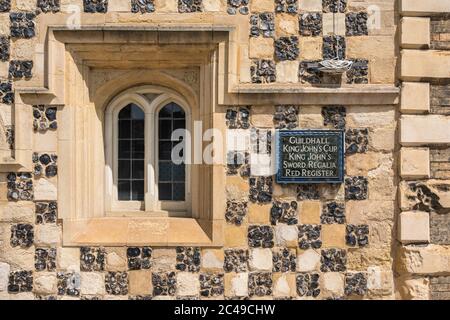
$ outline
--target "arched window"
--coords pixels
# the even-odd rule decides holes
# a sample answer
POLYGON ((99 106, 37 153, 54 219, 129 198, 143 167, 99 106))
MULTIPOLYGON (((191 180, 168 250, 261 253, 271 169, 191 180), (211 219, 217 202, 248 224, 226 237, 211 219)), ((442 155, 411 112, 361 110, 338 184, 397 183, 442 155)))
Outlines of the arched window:
POLYGON ((145 115, 141 108, 134 104, 129 104, 119 112, 118 119, 118 157, 118 201, 124 201, 131 200, 144 201, 145 171, 145 134, 144 130, 145 126, 145 115))
MULTIPOLYGON (((158 126, 159 130, 158 141, 158 166, 159 170, 158 177, 159 200, 176 201, 185 201, 185 163, 177 164, 172 161, 172 150, 177 144, 182 142, 182 139, 175 141, 171 140, 172 133, 178 129, 186 129, 185 111, 177 104, 172 102, 163 107, 158 114, 158 126)), ((183 156, 182 154, 178 156, 183 156)))
POLYGON ((107 211, 112 212, 140 212, 181 216, 190 215, 190 204, 189 165, 185 163, 183 151, 177 153, 178 158, 172 158, 172 150, 180 144, 184 145, 183 137, 172 141, 172 135, 176 129, 189 129, 189 120, 190 114, 184 99, 174 94, 153 89, 148 92, 132 92, 120 95, 110 103, 105 114, 106 177, 107 211))

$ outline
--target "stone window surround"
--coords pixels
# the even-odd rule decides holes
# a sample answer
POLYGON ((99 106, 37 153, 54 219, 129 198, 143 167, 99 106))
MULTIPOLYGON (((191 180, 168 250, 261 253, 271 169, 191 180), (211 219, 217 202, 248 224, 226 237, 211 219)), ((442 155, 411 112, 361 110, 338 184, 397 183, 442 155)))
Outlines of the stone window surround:
MULTIPOLYGON (((165 41, 196 43, 205 38, 216 44, 216 52, 210 57, 217 74, 213 79, 205 72, 206 79, 211 80, 217 90, 209 91, 216 94, 218 105, 265 105, 269 103, 310 105, 315 104, 355 104, 368 106, 385 104, 390 105, 398 103, 398 87, 382 85, 347 86, 342 88, 306 88, 300 85, 270 85, 264 86, 239 83, 239 74, 248 67, 245 63, 248 46, 248 22, 246 17, 215 16, 211 21, 179 18, 172 20, 165 15, 148 17, 151 21, 146 26, 134 25, 109 26, 108 22, 115 22, 115 15, 105 14, 105 21, 89 19, 89 15, 81 13, 82 27, 78 30, 69 29, 65 24, 67 15, 38 16, 38 46, 34 56, 35 66, 32 80, 15 84, 16 101, 14 105, 13 122, 16 127, 32 127, 31 104, 52 104, 63 110, 71 109, 62 106, 67 104, 66 97, 65 78, 67 70, 65 42, 54 35, 60 32, 65 33, 78 43, 92 43, 105 38, 108 33, 115 35, 115 42, 124 41, 127 37, 119 33, 128 32, 132 43, 148 43, 152 37, 142 37, 142 30, 157 34, 165 41), (80 32, 85 32, 88 36, 81 37, 80 32), (185 38, 186 31, 191 35, 185 38), (220 36, 223 32, 227 37, 220 36)), ((208 190, 211 195, 199 206, 206 208, 203 216, 192 219, 181 219, 175 218, 146 221, 134 218, 117 220, 98 216, 76 220, 71 214, 76 214, 70 210, 72 195, 67 192, 61 192, 64 179, 59 179, 58 200, 67 207, 60 211, 60 218, 64 223, 63 241, 65 246, 95 245, 113 246, 120 245, 138 245, 169 246, 174 245, 221 246, 223 241, 223 229, 222 222, 225 203, 221 196, 224 189, 224 178, 220 167, 213 165, 209 172, 219 179, 213 184, 214 189, 208 190), (166 236, 161 237, 147 236, 156 230, 163 230, 166 236)), ((32 155, 32 130, 16 130, 14 155, 9 159, 0 159, 0 172, 21 171, 30 171, 32 155)), ((222 124, 221 114, 213 115, 214 127, 222 124)), ((64 177, 65 171, 60 169, 60 177, 64 177)), ((63 162, 59 161, 63 169, 63 162)))
POLYGON ((112 216, 128 214, 133 215, 143 214, 154 216, 191 216, 191 205, 190 200, 191 196, 190 179, 190 165, 186 165, 186 201, 158 201, 158 173, 157 144, 156 144, 158 132, 158 111, 170 102, 174 102, 181 106, 184 110, 186 115, 186 129, 191 132, 192 125, 190 111, 191 109, 186 100, 174 91, 162 87, 148 86, 141 86, 143 87, 132 88, 122 93, 112 100, 105 110, 105 142, 106 164, 105 169, 106 183, 105 181, 106 189, 105 206, 107 214, 112 216), (133 103, 141 107, 145 114, 145 149, 146 187, 144 203, 140 201, 117 201, 117 154, 118 114, 122 108, 131 103, 133 103), (152 100, 147 99, 145 94, 156 94, 159 95, 152 100))

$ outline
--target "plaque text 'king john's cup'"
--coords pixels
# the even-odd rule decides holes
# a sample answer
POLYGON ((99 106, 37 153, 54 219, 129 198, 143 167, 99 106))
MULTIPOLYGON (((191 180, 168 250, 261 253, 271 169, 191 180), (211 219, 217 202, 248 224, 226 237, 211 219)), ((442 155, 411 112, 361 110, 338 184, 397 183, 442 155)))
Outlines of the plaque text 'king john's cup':
POLYGON ((277 183, 342 183, 344 178, 344 132, 336 130, 295 130, 293 131, 279 131, 277 134, 277 183))

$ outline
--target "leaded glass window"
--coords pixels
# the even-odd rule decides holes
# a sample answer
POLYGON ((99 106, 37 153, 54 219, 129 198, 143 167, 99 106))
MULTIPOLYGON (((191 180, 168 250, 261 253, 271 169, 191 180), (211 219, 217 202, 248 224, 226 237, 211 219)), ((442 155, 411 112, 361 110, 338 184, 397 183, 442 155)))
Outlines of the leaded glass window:
POLYGON ((142 109, 138 106, 134 104, 129 104, 120 111, 118 117, 118 201, 144 201, 145 171, 145 115, 142 109))
POLYGON ((172 141, 171 138, 173 132, 178 129, 186 129, 186 116, 184 110, 177 104, 172 102, 163 107, 158 114, 158 184, 159 200, 166 201, 185 201, 185 164, 175 164, 172 160, 171 156, 172 150, 178 143, 182 142, 182 139, 176 141, 172 141))

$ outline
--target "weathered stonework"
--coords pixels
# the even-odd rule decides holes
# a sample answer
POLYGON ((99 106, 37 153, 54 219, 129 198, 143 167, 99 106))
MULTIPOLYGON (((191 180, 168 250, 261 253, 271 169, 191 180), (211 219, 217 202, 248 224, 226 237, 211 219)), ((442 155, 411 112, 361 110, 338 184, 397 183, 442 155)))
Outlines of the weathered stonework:
POLYGON ((25 292, 31 292, 33 289, 33 279, 32 272, 30 271, 14 271, 9 274, 8 291, 9 293, 13 293, 15 294, 25 292))
POLYGON ((317 249, 321 247, 322 246, 321 235, 321 225, 299 225, 298 228, 299 248, 305 250, 310 248, 317 249))
POLYGON ((56 177, 57 173, 57 154, 52 154, 42 153, 44 154, 33 153, 33 159, 32 159, 34 166, 33 170, 33 174, 37 177, 44 176, 48 178, 56 177))
POLYGON ((58 272, 57 275, 57 287, 58 295, 77 296, 81 295, 80 294, 80 288, 81 282, 80 273, 72 272, 58 272))
POLYGON ((57 202, 53 201, 49 201, 51 202, 35 202, 35 208, 36 218, 35 223, 38 224, 55 223, 57 218, 57 202))
POLYGON ((275 0, 275 12, 278 13, 283 13, 296 14, 298 10, 298 0, 275 0))
POLYGON ((441 84, 443 85, 435 84, 431 84, 429 93, 430 97, 430 112, 434 114, 450 115, 450 84, 441 84))
POLYGON ((369 141, 368 137, 369 133, 368 129, 350 129, 346 131, 345 139, 346 145, 346 154, 349 155, 357 153, 365 153, 368 149, 369 141))
POLYGON ((324 106, 326 107, 322 107, 322 115, 324 119, 324 124, 325 126, 330 125, 335 129, 345 129, 346 123, 346 110, 344 106, 324 106))
POLYGON ((0 12, 8 12, 11 8, 11 0, 1 0, 0 3, 0 12))
POLYGON ((80 260, 81 262, 80 267, 81 271, 103 271, 105 267, 105 258, 106 252, 104 248, 81 247, 80 250, 80 260))
POLYGON ((268 226, 262 226, 252 225, 248 227, 248 243, 249 247, 258 248, 258 247, 267 248, 272 248, 274 245, 273 237, 274 239, 274 233, 272 227, 268 226))
POLYGON ((8 37, 2 36, 0 38, 0 61, 2 61, 4 62, 9 60, 10 56, 10 41, 8 37))
POLYGON ((311 297, 315 298, 319 295, 321 291, 319 286, 319 282, 320 276, 318 273, 299 273, 301 274, 297 274, 296 280, 297 288, 297 294, 302 297, 311 297))
POLYGON ((258 61, 253 61, 253 62, 250 68, 252 83, 271 83, 276 81, 276 79, 275 62, 271 60, 256 60, 258 61))
POLYGON ((56 248, 36 248, 35 251, 35 270, 38 271, 55 271, 56 269, 56 254, 57 256, 56 248))
POLYGON ((1 102, 5 104, 12 104, 14 101, 14 94, 12 90, 12 83, 10 82, 0 82, 0 94, 1 102))
POLYGON ((18 224, 11 226, 11 232, 10 243, 12 247, 18 247, 27 248, 33 245, 34 237, 34 229, 32 225, 28 224, 18 224))
POLYGON ((298 121, 299 107, 292 105, 280 105, 276 106, 276 110, 273 119, 274 124, 276 129, 293 129, 298 127, 298 121))
POLYGON ((152 248, 148 247, 139 248, 137 247, 131 247, 127 248, 127 258, 128 270, 150 269, 152 264, 151 262, 152 252, 152 248))
POLYGON ((442 276, 438 277, 431 277, 430 282, 430 289, 431 297, 429 297, 433 300, 449 300, 450 298, 450 290, 449 286, 450 282, 450 277, 448 276, 442 276))
POLYGON ((263 36, 264 37, 274 37, 275 24, 274 19, 274 14, 269 12, 265 12, 258 14, 252 14, 250 17, 250 36, 253 37, 263 36))
MULTIPOLYGON (((0 252, 0 299, 146 300, 157 299, 393 299, 398 290, 408 297, 448 297, 437 278, 446 273, 448 234, 448 185, 449 173, 446 142, 436 146, 420 143, 409 148, 430 148, 430 177, 439 181, 421 180, 406 188, 398 173, 397 112, 447 115, 447 81, 424 74, 420 81, 429 81, 431 86, 422 85, 421 98, 429 96, 429 107, 414 95, 406 107, 399 108, 396 73, 399 42, 391 35, 403 33, 395 19, 399 13, 393 1, 382 1, 380 26, 372 28, 369 1, 321 0, 230 0, 224 1, 86 0, 80 14, 80 28, 65 30, 61 18, 83 2, 54 0, 17 1, 0 0, 0 52, 0 124, 3 140, 0 215, 3 248, 0 252), (181 218, 140 215, 142 223, 128 212, 119 218, 102 212, 104 183, 104 143, 108 141, 101 110, 106 103, 98 95, 114 100, 114 92, 139 84, 155 83, 181 94, 191 108, 190 119, 225 133, 229 128, 233 137, 248 137, 249 146, 220 150, 215 136, 213 152, 228 158, 226 163, 198 167, 200 174, 191 187, 192 213, 200 219, 181 218), (338 185, 279 185, 272 174, 250 174, 250 160, 258 150, 275 154, 268 144, 275 137, 273 129, 346 129, 346 183, 338 185), (399 270, 392 260, 397 247, 403 248, 395 231, 400 213, 395 208, 397 180, 402 211, 423 210, 430 218, 430 244, 408 244, 405 254, 399 253, 399 270), (355 61, 352 69, 338 77, 318 71, 320 60, 337 56, 355 61), (201 62, 201 75, 182 69, 193 61, 201 62), (218 75, 208 74, 208 63, 214 61, 218 75), (47 166, 56 165, 56 153, 58 169, 45 176, 47 166), (406 272, 413 280, 392 281, 406 272), (96 220, 106 224, 100 229, 90 217, 95 210, 96 220), (10 227, 27 225, 10 237, 10 227), (74 221, 87 219, 81 230, 74 221), (9 272, 26 272, 17 275, 9 282, 9 272), (49 26, 61 26, 57 36, 49 26), (76 243, 75 235, 88 243, 76 243), (139 79, 131 75, 138 68, 139 79)), ((446 49, 446 18, 431 18, 431 49, 446 49)), ((440 125, 422 130, 431 136, 442 129, 440 125)), ((435 59, 428 59, 427 69, 435 68, 435 59)))
POLYGON ((249 120, 250 112, 248 108, 244 107, 240 107, 236 109, 227 109, 226 116, 226 124, 229 130, 230 129, 248 129, 250 126, 249 120))
POLYGON ((35 36, 35 24, 34 20, 36 16, 35 13, 29 12, 25 13, 21 12, 15 12, 10 14, 10 33, 11 37, 16 38, 23 38, 27 39, 35 36))
POLYGON ((431 18, 430 28, 431 34, 431 43, 430 48, 434 50, 450 50, 450 42, 449 38, 450 32, 450 19, 447 17, 438 17, 440 16, 431 18))
POLYGON ((359 36, 368 35, 368 25, 367 27, 368 16, 367 12, 350 12, 346 14, 346 36, 359 36))
POLYGON ((56 13, 60 11, 60 0, 38 0, 37 3, 37 7, 44 13, 56 13))
POLYGON ((151 13, 155 11, 155 9, 154 0, 131 0, 131 12, 135 13, 139 13, 139 12, 143 14, 146 13, 151 13))
POLYGON ((228 14, 233 15, 239 13, 243 15, 248 15, 249 13, 249 9, 248 4, 249 6, 249 0, 227 0, 228 7, 227 12, 228 14))
POLYGON ((108 9, 108 0, 83 0, 84 10, 84 12, 89 13, 106 13, 108 9))
POLYGON ((296 225, 298 222, 298 213, 297 211, 298 207, 297 201, 285 202, 274 201, 271 211, 271 221, 272 225, 276 225, 278 223, 284 223, 290 225, 296 225))
POLYGON ((298 58, 299 54, 298 41, 298 37, 294 36, 289 36, 291 37, 282 37, 275 40, 275 55, 279 61, 290 60, 295 60, 298 58))
POLYGON ((29 79, 32 77, 33 61, 29 60, 11 60, 9 66, 9 77, 14 79, 18 79, 22 78, 29 79))
POLYGON ((368 182, 367 178, 360 176, 356 176, 354 177, 350 177, 345 179, 345 196, 346 200, 363 200, 367 199, 368 195, 368 182))
POLYGON ((201 260, 200 248, 196 247, 176 247, 177 256, 177 260, 176 269, 182 271, 197 272, 200 270, 201 260))
POLYGON ((299 26, 300 34, 303 36, 320 36, 322 33, 322 14, 320 13, 304 13, 306 14, 301 14, 299 17, 299 26))
POLYGON ((41 105, 33 106, 33 126, 34 130, 39 131, 45 131, 49 129, 53 130, 57 129, 57 124, 56 115, 57 111, 56 107, 47 106, 41 105))

